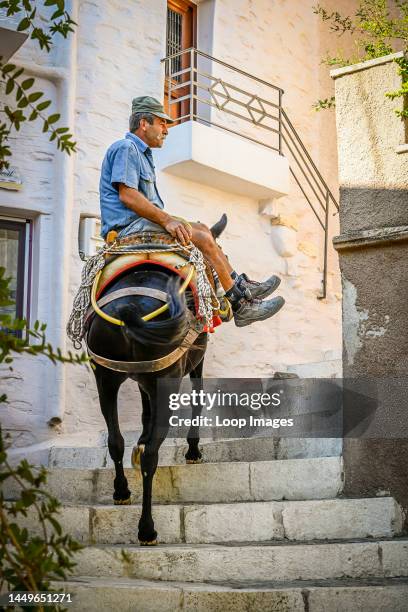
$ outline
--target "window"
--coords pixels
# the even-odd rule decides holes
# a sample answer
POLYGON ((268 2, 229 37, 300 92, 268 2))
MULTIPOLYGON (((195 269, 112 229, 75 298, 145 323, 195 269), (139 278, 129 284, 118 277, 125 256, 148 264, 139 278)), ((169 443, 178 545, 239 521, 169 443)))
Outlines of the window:
POLYGON ((14 304, 1 307, 2 314, 8 314, 15 318, 28 318, 29 313, 28 306, 29 285, 28 264, 30 233, 30 223, 24 220, 13 220, 0 217, 0 266, 5 268, 6 272, 5 276, 12 278, 9 286, 14 304))
MULTIPOLYGON (((196 5, 186 0, 169 0, 167 8, 166 56, 172 55, 179 52, 196 46, 196 5)), ((170 77, 166 74, 164 99, 165 103, 165 109, 172 118, 177 119, 184 116, 187 120, 190 110, 190 100, 184 100, 179 103, 175 103, 176 99, 185 96, 189 93, 189 85, 190 75, 188 71, 186 74, 170 77), (187 83, 185 87, 179 87, 183 82, 187 83), (173 90, 173 87, 178 87, 178 89, 173 90), (169 105, 170 100, 174 102, 169 105)), ((185 53, 172 59, 169 64, 171 75, 190 67, 190 53, 185 53)))

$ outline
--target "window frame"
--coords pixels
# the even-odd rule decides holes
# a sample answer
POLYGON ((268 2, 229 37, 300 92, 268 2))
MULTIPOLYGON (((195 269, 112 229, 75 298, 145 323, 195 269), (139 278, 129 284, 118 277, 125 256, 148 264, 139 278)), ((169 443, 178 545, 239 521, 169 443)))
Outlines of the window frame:
MULTIPOLYGON (((25 319, 29 320, 30 306, 31 274, 30 275, 31 261, 32 223, 27 219, 18 219, 0 215, 0 229, 4 229, 18 232, 18 247, 16 288, 15 311, 15 317, 18 319, 25 319)), ((18 332, 17 336, 21 336, 21 332, 18 332)))

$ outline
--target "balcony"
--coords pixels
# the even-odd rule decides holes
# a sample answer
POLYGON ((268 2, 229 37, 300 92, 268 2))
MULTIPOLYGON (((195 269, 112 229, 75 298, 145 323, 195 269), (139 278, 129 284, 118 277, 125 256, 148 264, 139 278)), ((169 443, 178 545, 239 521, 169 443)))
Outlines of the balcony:
POLYGON ((327 273, 328 231, 330 208, 338 209, 337 202, 289 118, 283 104, 283 90, 278 87, 195 49, 191 48, 164 58, 168 112, 175 119, 175 126, 170 129, 166 147, 156 155, 158 169, 165 172, 230 192, 262 200, 272 200, 289 193, 290 181, 294 180, 324 233, 322 292, 320 298, 326 297, 327 273))

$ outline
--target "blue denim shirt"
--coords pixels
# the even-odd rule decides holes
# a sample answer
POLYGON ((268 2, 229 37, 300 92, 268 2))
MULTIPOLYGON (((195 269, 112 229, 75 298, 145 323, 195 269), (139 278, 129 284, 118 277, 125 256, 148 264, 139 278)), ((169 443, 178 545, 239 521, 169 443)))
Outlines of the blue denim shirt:
POLYGON ((141 192, 151 203, 162 209, 165 207, 158 192, 156 184, 155 168, 151 150, 138 136, 128 132, 124 138, 113 143, 106 152, 102 165, 100 183, 101 233, 104 238, 110 230, 114 229, 118 230, 125 227, 141 216, 125 206, 119 198, 119 183, 122 183, 141 192))

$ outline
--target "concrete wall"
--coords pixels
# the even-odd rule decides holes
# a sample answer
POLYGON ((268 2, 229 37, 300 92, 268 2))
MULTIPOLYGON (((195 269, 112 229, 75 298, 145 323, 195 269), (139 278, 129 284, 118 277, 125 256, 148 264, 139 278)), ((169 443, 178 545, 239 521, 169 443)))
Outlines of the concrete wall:
MULTIPOLYGON (((63 347, 63 330, 79 281, 82 264, 78 255, 78 227, 80 216, 97 216, 99 212, 98 190, 99 170, 106 147, 126 131, 131 97, 146 94, 163 97, 163 68, 159 61, 165 54, 166 2, 162 0, 142 1, 75 0, 72 5, 79 27, 69 43, 59 43, 51 57, 40 53, 28 42, 14 59, 18 62, 44 67, 45 90, 58 101, 70 101, 67 115, 79 145, 74 161, 65 159, 40 133, 39 126, 24 126, 14 145, 17 163, 25 179, 25 189, 19 194, 0 193, 0 207, 30 210, 42 232, 36 234, 37 264, 34 285, 40 289, 34 301, 36 314, 50 324, 51 340, 63 347), (50 65, 62 73, 54 77, 45 70, 50 65)), ((325 301, 316 300, 321 288, 321 250, 323 234, 294 184, 288 197, 268 204, 213 188, 161 172, 158 177, 160 191, 170 212, 211 224, 225 211, 230 221, 221 243, 236 268, 259 280, 275 272, 283 277, 281 292, 288 302, 283 312, 267 323, 240 330, 230 323, 211 336, 205 375, 266 376, 289 364, 322 360, 325 351, 338 349, 341 343, 339 278, 335 253, 330 253, 329 295, 325 301), (281 217, 278 226, 270 224, 272 215, 281 217)), ((335 45, 312 12, 313 0, 278 1, 252 0, 201 0, 198 7, 199 37, 204 49, 217 57, 284 88, 287 111, 334 193, 337 194, 337 177, 334 114, 316 114, 310 107, 317 98, 330 96, 332 86, 319 63, 324 50, 335 45)), ((25 360, 18 368, 25 391, 16 388, 4 422, 18 430, 27 414, 26 433, 19 443, 30 443, 58 432, 84 432, 104 428, 92 373, 86 368, 68 367, 61 371, 44 364, 48 373, 46 379, 25 360), (45 423, 52 417, 63 420, 62 427, 50 431, 45 423), (18 396, 26 403, 16 404, 18 396)), ((124 428, 136 428, 138 397, 133 384, 126 383, 121 393, 121 420, 124 428)), ((337 232, 334 217, 332 232, 337 232)))
POLYGON ((385 97, 386 92, 400 89, 401 82, 394 59, 398 54, 334 72, 337 104, 336 108, 341 189, 340 215, 341 233, 334 241, 339 253, 343 284, 343 360, 345 377, 372 379, 378 386, 377 409, 366 435, 369 439, 348 439, 344 440, 345 492, 352 495, 373 495, 388 491, 408 510, 408 483, 406 472, 408 457, 408 432, 406 424, 406 406, 408 354, 407 343, 408 315, 406 305, 408 282, 406 267, 408 252, 408 147, 405 140, 404 124, 394 111, 403 107, 402 99, 390 100, 385 97))

